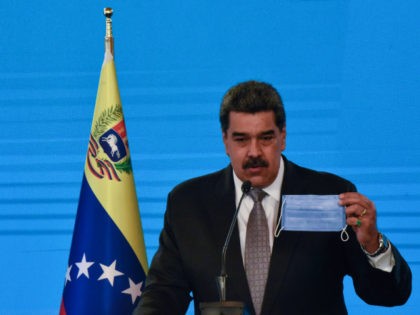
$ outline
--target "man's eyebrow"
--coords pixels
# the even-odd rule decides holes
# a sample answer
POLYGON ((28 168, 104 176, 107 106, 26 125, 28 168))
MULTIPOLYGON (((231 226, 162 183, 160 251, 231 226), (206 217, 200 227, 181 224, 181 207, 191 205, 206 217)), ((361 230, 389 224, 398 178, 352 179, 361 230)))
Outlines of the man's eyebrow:
POLYGON ((246 136, 247 134, 248 133, 240 132, 232 132, 232 135, 233 137, 238 136, 246 136))
POLYGON ((275 133, 275 131, 273 130, 268 130, 263 132, 259 135, 263 136, 276 134, 275 133))
MULTIPOLYGON (((245 132, 241 132, 235 131, 233 133, 232 131, 232 136, 235 137, 240 137, 249 136, 249 134, 245 132)), ((266 131, 261 132, 258 136, 264 136, 271 135, 275 134, 275 131, 271 129, 266 131)))

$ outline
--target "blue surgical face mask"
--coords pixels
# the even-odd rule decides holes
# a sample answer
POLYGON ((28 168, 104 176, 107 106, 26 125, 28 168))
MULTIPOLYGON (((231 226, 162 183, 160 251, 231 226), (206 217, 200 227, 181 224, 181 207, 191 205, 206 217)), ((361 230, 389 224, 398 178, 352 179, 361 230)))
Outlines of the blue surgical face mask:
POLYGON ((282 230, 291 231, 306 231, 327 232, 342 231, 341 237, 343 241, 348 241, 348 235, 345 230, 347 226, 346 221, 345 208, 339 205, 339 200, 338 195, 282 195, 282 201, 281 216, 279 220, 280 230, 276 227, 276 237, 282 230))

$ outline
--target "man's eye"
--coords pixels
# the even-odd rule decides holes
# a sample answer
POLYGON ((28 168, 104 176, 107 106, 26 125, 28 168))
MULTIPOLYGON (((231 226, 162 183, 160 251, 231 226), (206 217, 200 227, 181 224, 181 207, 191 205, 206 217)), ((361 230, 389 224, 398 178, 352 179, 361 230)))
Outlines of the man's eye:
POLYGON ((269 141, 275 138, 274 137, 273 135, 266 135, 262 137, 262 140, 265 141, 269 141))
POLYGON ((247 142, 249 138, 245 137, 235 137, 234 140, 236 142, 242 144, 247 142))
POLYGON ((260 139, 263 144, 268 144, 272 142, 275 137, 273 136, 275 135, 265 135, 260 138, 260 139))

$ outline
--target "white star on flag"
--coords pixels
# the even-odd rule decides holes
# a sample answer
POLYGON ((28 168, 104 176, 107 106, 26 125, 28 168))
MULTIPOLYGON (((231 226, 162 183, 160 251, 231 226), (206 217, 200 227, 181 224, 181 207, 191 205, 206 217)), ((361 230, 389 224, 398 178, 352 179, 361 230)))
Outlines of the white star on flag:
POLYGON ((78 279, 81 275, 85 275, 88 279, 89 278, 89 274, 88 269, 90 267, 95 263, 93 262, 87 262, 86 260, 86 256, 84 252, 82 260, 83 261, 75 263, 76 265, 79 269, 77 277, 78 279))
POLYGON ((129 277, 129 283, 130 287, 123 291, 122 292, 122 293, 129 294, 131 295, 132 303, 133 304, 134 304, 138 296, 139 297, 142 295, 141 288, 143 282, 138 282, 140 283, 136 284, 129 277))
POLYGON ((67 282, 71 282, 71 279, 70 272, 72 268, 72 265, 70 265, 67 269, 65 279, 65 281, 66 279, 65 284, 67 284, 67 282))
POLYGON ((108 266, 101 264, 100 265, 103 271, 102 275, 97 279, 99 280, 108 279, 109 283, 110 281, 111 286, 113 286, 114 280, 115 277, 124 275, 123 274, 123 273, 117 270, 116 269, 116 260, 114 260, 112 264, 109 266, 108 266))

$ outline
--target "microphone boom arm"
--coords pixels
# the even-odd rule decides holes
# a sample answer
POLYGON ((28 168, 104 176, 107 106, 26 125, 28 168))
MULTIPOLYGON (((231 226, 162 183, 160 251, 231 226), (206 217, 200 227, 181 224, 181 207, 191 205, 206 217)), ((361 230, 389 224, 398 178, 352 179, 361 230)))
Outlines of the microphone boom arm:
POLYGON ((227 276, 226 269, 226 255, 228 246, 237 220, 237 216, 242 202, 245 196, 251 188, 251 184, 249 181, 245 181, 242 185, 241 189, 243 193, 240 199, 237 207, 234 214, 226 239, 222 249, 221 264, 221 271, 220 276, 217 277, 217 281, 219 290, 220 301, 224 302, 226 299, 226 280, 227 276))

